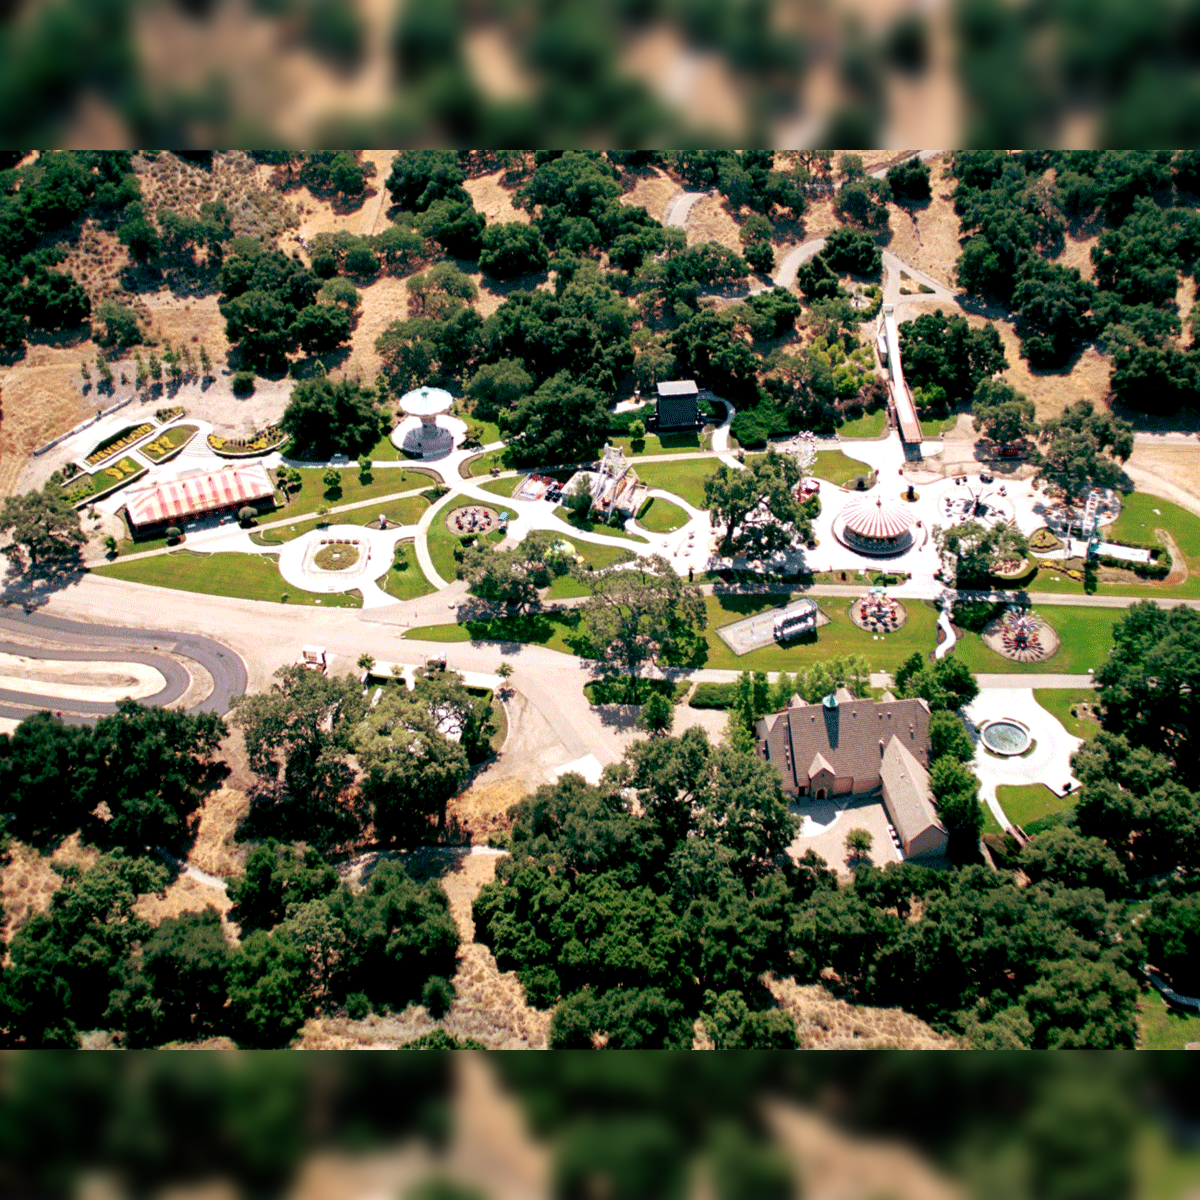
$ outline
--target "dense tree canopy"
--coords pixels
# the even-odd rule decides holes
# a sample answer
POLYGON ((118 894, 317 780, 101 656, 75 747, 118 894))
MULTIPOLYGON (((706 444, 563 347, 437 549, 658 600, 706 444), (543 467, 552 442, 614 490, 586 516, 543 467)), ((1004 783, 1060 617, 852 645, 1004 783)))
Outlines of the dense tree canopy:
POLYGON ((533 392, 522 397, 513 408, 498 413, 501 431, 506 435, 512 456, 517 463, 536 465, 566 464, 591 460, 604 442, 609 423, 608 407, 600 393, 587 385, 577 382, 574 371, 563 370, 543 383, 533 392))
POLYGON ((771 450, 767 454, 749 459, 743 470, 722 465, 705 480, 705 500, 714 524, 724 528, 723 553, 752 559, 767 558, 781 551, 788 551, 811 536, 811 519, 795 495, 800 473, 794 458, 771 450))
POLYGON ((1001 446, 1012 446, 1036 434, 1040 428, 1035 419, 1035 403, 1001 379, 983 378, 975 390, 971 408, 974 429, 1001 446))
POLYGON ((34 567, 49 560, 59 560, 75 556, 86 538, 81 528, 79 515, 56 480, 52 479, 40 490, 7 497, 0 512, 0 531, 11 534, 12 541, 5 551, 18 570, 34 567))
POLYGON ((351 455, 371 449, 390 426, 390 414, 377 403, 375 390, 352 379, 332 380, 319 375, 301 381, 295 386, 280 422, 300 453, 312 451, 322 458, 335 451, 351 455))
POLYGON ((961 588, 985 588, 990 586, 993 576, 1004 563, 1020 563, 1028 552, 1028 543, 1015 524, 996 523, 989 526, 973 520, 967 520, 948 528, 933 527, 934 538, 939 551, 944 556, 952 558, 956 564, 957 586, 961 588))
POLYGON ((1043 449, 1040 470, 1041 477, 1062 491, 1070 503, 1083 505, 1093 488, 1117 488, 1124 481, 1120 465, 1133 451, 1132 425, 1103 411, 1097 412, 1091 402, 1084 400, 1068 407, 1058 416, 1043 423, 1040 438, 1043 449))
POLYGON ((959 314, 948 317, 940 310, 925 314, 899 326, 900 350, 905 377, 912 388, 942 386, 952 401, 957 402, 973 397, 981 382, 1009 366, 996 327, 990 323, 979 329, 971 329, 965 317, 959 314))

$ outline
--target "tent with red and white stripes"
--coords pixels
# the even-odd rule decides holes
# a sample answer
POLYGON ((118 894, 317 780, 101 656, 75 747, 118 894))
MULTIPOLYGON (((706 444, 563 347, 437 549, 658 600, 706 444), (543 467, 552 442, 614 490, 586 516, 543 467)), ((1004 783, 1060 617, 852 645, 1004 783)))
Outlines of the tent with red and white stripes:
POLYGON ((261 461, 244 464, 230 464, 216 471, 161 483, 132 497, 127 501, 126 508, 131 525, 135 527, 149 526, 249 504, 272 497, 275 489, 261 461))

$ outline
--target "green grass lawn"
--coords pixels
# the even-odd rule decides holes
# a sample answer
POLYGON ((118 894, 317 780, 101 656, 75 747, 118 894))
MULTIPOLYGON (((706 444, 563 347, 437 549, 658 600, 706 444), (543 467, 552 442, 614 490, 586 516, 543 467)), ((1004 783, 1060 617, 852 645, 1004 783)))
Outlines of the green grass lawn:
POLYGON ((657 533, 669 533, 681 528, 691 519, 682 508, 664 499, 651 498, 647 501, 638 517, 638 522, 649 531, 657 533))
POLYGON ((398 600, 411 600, 430 593, 436 590, 423 573, 416 556, 414 542, 404 541, 398 544, 397 550, 400 555, 386 573, 375 581, 384 592, 398 600))
POLYGON ((1094 689, 1037 689, 1034 693, 1035 700, 1060 721, 1070 735, 1087 740, 1095 736, 1100 730, 1100 725, 1095 721, 1073 716, 1071 710, 1074 705, 1086 701, 1096 701, 1098 694, 1094 689))
POLYGON ((524 474, 506 478, 491 480, 478 485, 484 490, 497 495, 511 498, 516 490, 524 481, 526 477, 524 474))
MULTIPOLYGON (((581 539, 563 538, 574 546, 577 552, 592 569, 600 570, 618 563, 629 561, 634 557, 632 552, 616 547, 591 543, 581 539)), ((551 600, 563 599, 589 595, 591 591, 583 584, 578 582, 569 575, 564 575, 555 579, 547 590, 545 598, 551 600)))
POLYGON ((117 555, 127 555, 165 548, 168 544, 169 540, 164 534, 156 537, 132 540, 128 538, 123 538, 118 541, 117 555))
MULTIPOLYGON (((934 645, 935 611, 925 604, 909 605, 909 618, 901 632, 878 641, 849 621, 848 603, 836 601, 822 605, 832 622, 821 628, 816 641, 787 647, 771 646, 738 658, 720 639, 716 629, 750 614, 786 604, 787 596, 744 596, 736 597, 704 597, 709 623, 706 633, 708 652, 705 667, 737 670, 791 670, 846 653, 863 653, 874 670, 894 670, 915 650, 927 651, 934 645)), ((574 653, 566 640, 578 615, 571 612, 553 612, 456 625, 436 625, 410 630, 407 636, 415 639, 444 642, 463 642, 475 639, 513 641, 541 645, 567 653, 574 653)))
POLYGON ((395 462, 404 457, 391 440, 390 433, 381 438, 367 453, 367 457, 374 462, 395 462))
MULTIPOLYGON (((429 500, 423 495, 415 495, 347 512, 330 514, 325 520, 330 524, 343 524, 364 526, 376 520, 382 514, 387 516, 390 525, 415 525, 429 504, 429 500)), ((297 521, 289 525, 252 531, 251 540, 257 545, 275 545, 285 543, 318 527, 323 518, 313 518, 297 521)), ((279 514, 271 514, 277 519, 279 514)))
POLYGON ((357 465, 352 463, 340 471, 342 480, 340 493, 327 493, 322 478, 325 470, 318 468, 301 468, 302 484, 300 490, 292 494, 290 502, 276 513, 277 518, 291 518, 314 513, 322 506, 331 508, 412 490, 422 485, 431 473, 410 467, 400 469, 388 468, 374 472, 369 483, 360 483, 357 465))
POLYGON ((468 462, 469 476, 474 477, 489 474, 494 465, 504 470, 511 469, 511 464, 504 460, 507 453, 507 447, 486 452, 468 462))
POLYGON ((115 488, 124 483, 129 483, 145 474, 148 469, 127 455, 96 470, 94 474, 78 474, 64 485, 64 494, 72 504, 115 488))
POLYGON ((707 635, 709 653, 706 665, 713 668, 743 670, 788 671, 839 655, 860 653, 867 657, 872 671, 895 671, 914 651, 927 652, 935 645, 936 611, 924 602, 907 602, 908 619, 899 632, 875 639, 874 635, 854 625, 849 616, 849 601, 833 598, 817 598, 822 611, 830 617, 830 623, 819 628, 815 640, 786 646, 773 645, 737 657, 717 635, 717 629, 753 613, 784 606, 790 598, 784 595, 705 596, 709 625, 707 635))
POLYGON ((1059 797, 1042 783, 1027 785, 997 785, 997 799, 1011 822, 1024 828, 1037 819, 1074 808, 1074 796, 1059 797))
POLYGON ((642 544, 647 544, 646 538, 628 532, 623 528, 586 520, 575 519, 565 507, 560 505, 554 509, 554 515, 567 522, 575 529, 583 533, 594 533, 600 535, 610 536, 642 544))
MULTIPOLYGON (((1139 1035, 1139 1050, 1183 1050, 1187 1042, 1200 1041, 1200 1015, 1178 1013, 1170 1009, 1156 992, 1151 991, 1143 995, 1137 1003, 1137 1019, 1139 1035)), ((1183 1200, 1184 1192, 1156 1191, 1150 1194, 1173 1200, 1183 1200)), ((1193 1155, 1191 1181, 1195 1181, 1200 1175, 1200 1156, 1193 1155)))
POLYGON ((649 432, 644 438, 635 440, 628 437, 613 436, 608 439, 610 443, 619 447, 626 456, 631 457, 692 452, 708 448, 711 444, 711 435, 696 432, 658 435, 649 432))
POLYGON ((682 460, 676 463, 655 463, 639 464, 637 470, 638 478, 650 488, 656 488, 675 493, 695 508, 703 510, 706 506, 704 490, 704 481, 715 472, 720 463, 715 458, 682 460))
POLYGON ((933 438, 940 437, 957 425, 957 414, 952 414, 944 418, 923 419, 919 421, 921 431, 923 436, 933 438))
POLYGON ((865 462, 848 456, 840 450, 833 451, 819 451, 810 473, 822 480, 841 486, 858 475, 870 475, 872 468, 865 462))
POLYGON ((198 554, 184 551, 95 568, 93 573, 134 582, 198 593, 265 601, 283 602, 286 593, 288 603, 329 607, 362 607, 362 599, 358 593, 342 595, 322 595, 290 589, 279 573, 276 563, 268 557, 230 552, 210 554, 198 554))
POLYGON ((1059 650, 1050 658, 1039 663, 1016 663, 987 648, 978 634, 967 632, 955 647, 954 654, 961 657, 974 673, 1054 673, 1085 674, 1089 668, 1097 669, 1104 663, 1113 644, 1112 625, 1124 613, 1119 609, 1097 609, 1069 606, 1049 606, 1039 614, 1052 625, 1061 639, 1059 650))
POLYGON ((874 413, 868 414, 854 420, 847 421, 837 430, 839 437, 854 438, 873 438, 881 435, 886 423, 886 412, 882 409, 874 413))
POLYGON ((983 833, 1003 834, 1004 831, 995 817, 989 805, 985 802, 981 800, 980 807, 983 814, 983 823, 981 831, 983 833))

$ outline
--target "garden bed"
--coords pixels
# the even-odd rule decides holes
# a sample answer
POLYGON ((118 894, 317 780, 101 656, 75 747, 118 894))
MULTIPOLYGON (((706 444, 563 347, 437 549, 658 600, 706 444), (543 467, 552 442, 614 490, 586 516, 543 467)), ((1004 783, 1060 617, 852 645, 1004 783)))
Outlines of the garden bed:
POLYGON ((152 462, 158 464, 166 461, 178 454, 194 437, 199 431, 199 427, 192 425, 177 425, 164 430, 157 436, 143 445, 139 452, 152 462))
POLYGON ((91 474, 78 474, 62 487, 67 499, 77 507, 97 501, 146 474, 148 468, 141 466, 131 458, 126 457, 91 474))
POLYGON ((90 466, 98 466, 113 457, 129 449, 139 441, 154 431, 155 426, 147 421, 138 425, 126 427, 97 445, 84 461, 90 466))
POLYGON ((280 448, 287 442, 288 436, 279 426, 270 426, 247 439, 224 438, 214 434, 208 434, 207 444, 215 453, 223 457, 234 458, 261 456, 280 448))

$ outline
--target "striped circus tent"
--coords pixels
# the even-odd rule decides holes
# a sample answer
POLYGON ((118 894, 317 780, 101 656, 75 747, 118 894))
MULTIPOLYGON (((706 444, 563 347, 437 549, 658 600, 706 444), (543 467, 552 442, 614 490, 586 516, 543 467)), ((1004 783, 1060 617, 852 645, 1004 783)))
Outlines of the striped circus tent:
POLYGON ((245 464, 229 465, 215 471, 162 483, 129 498, 126 505, 129 521, 135 527, 145 527, 254 503, 274 497, 274 487, 261 461, 245 464))
POLYGON ((881 540, 898 538, 910 529, 912 521, 906 510, 880 497, 872 501, 867 498, 856 498, 847 504, 843 514, 846 529, 862 537, 881 540))

